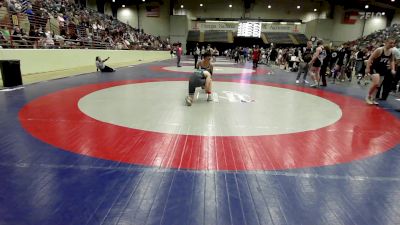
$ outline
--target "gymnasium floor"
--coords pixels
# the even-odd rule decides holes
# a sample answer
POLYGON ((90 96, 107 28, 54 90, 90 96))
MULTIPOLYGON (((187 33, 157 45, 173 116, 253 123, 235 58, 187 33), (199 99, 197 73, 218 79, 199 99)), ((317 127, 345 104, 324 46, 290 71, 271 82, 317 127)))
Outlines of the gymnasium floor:
POLYGON ((368 225, 400 224, 400 113, 394 111, 400 104, 393 95, 379 106, 366 105, 363 99, 368 88, 356 84, 342 83, 317 89, 295 84, 295 74, 262 65, 254 72, 249 64, 237 66, 221 58, 217 60, 213 86, 213 102, 207 102, 205 93, 201 89, 195 94, 196 100, 190 108, 185 105, 184 98, 187 93, 187 79, 193 67, 193 60, 186 58, 179 69, 173 60, 121 68, 110 74, 94 73, 27 85, 23 88, 0 92, 0 225, 62 225, 121 224, 144 225, 150 224, 181 225, 257 225, 261 224, 316 225, 368 225))

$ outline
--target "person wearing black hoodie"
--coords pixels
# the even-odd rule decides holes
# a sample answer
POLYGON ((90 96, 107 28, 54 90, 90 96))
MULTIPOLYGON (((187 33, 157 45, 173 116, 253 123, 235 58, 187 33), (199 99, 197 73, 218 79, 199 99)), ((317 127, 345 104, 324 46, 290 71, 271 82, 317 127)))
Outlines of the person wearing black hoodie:
POLYGON ((324 48, 326 52, 326 57, 323 61, 320 72, 321 79, 322 81, 322 85, 320 86, 327 86, 326 77, 326 73, 330 63, 331 59, 331 50, 329 46, 327 44, 324 48))

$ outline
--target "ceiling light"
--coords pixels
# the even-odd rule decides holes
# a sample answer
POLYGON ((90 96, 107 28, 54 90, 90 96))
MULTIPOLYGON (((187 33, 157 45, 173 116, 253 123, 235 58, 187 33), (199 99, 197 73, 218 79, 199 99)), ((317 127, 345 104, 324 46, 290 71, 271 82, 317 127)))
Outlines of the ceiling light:
POLYGON ((200 3, 200 7, 203 7, 203 5, 204 4, 200 3))
POLYGON ((287 22, 280 22, 280 24, 284 24, 283 25, 287 24, 287 22))
POLYGON ((271 5, 268 5, 268 8, 271 8, 271 5))
POLYGON ((184 5, 181 5, 181 8, 184 8, 184 5))
POLYGON ((125 8, 125 5, 122 5, 123 8, 125 8))
POLYGON ((382 15, 385 15, 385 12, 382 12, 382 15))
POLYGON ((390 0, 393 2, 395 2, 395 0, 390 0))
POLYGON ((368 9, 369 7, 369 5, 365 5, 365 8, 368 9))
POLYGON ((144 2, 145 2, 145 0, 141 0, 144 2))
POLYGON ((316 10, 318 9, 314 8, 314 12, 318 11, 316 10))
POLYGON ((112 0, 112 2, 115 2, 115 0, 112 0))
POLYGON ((229 7, 232 8, 232 4, 230 4, 229 7))
POLYGON ((297 9, 300 9, 300 6, 298 4, 297 9))

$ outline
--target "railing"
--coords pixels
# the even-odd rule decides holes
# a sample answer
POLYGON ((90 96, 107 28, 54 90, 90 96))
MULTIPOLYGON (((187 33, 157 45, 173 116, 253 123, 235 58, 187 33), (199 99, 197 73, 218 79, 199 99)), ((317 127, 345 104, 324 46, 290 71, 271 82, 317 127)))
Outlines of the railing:
POLYGON ((41 37, 37 37, 24 35, 10 35, 7 37, 3 35, 0 35, 0 44, 1 48, 24 48, 47 49, 103 49, 126 50, 168 50, 159 46, 147 46, 140 43, 131 43, 127 44, 122 41, 119 41, 115 43, 85 39, 81 39, 77 40, 73 39, 65 39, 58 35, 56 38, 51 38, 47 36, 42 35, 41 37))
POLYGON ((52 49, 54 48, 61 49, 114 49, 110 43, 96 41, 67 39, 61 38, 39 37, 15 35, 10 35, 8 38, 4 36, 0 36, 0 46, 3 48, 32 48, 41 49, 39 48, 52 49))

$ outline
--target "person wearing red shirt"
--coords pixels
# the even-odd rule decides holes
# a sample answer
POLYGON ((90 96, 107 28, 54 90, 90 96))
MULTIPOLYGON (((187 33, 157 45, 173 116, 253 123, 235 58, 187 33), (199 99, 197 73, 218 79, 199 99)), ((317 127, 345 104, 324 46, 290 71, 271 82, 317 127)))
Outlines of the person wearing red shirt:
POLYGON ((259 46, 255 46, 255 47, 253 51, 253 57, 252 55, 253 61, 253 67, 254 69, 258 67, 259 57, 260 59, 260 53, 261 53, 258 47, 259 46))
POLYGON ((177 47, 176 53, 177 55, 177 67, 181 67, 180 63, 182 54, 182 50, 180 42, 177 47))

